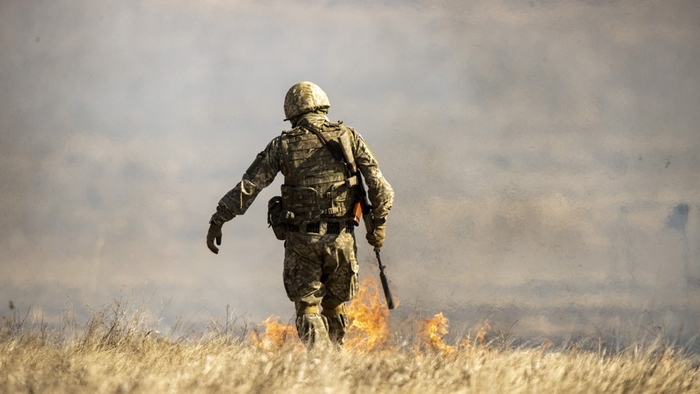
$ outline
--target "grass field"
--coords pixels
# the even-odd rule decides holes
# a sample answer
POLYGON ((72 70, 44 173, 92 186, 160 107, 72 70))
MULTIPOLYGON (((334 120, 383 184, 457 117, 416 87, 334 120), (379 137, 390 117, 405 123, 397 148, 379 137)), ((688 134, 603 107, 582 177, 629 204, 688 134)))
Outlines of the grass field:
POLYGON ((293 328, 272 318, 257 327, 212 322, 204 332, 164 336, 148 326, 148 312, 118 302, 94 312, 83 325, 68 317, 60 327, 30 324, 16 311, 4 317, 0 333, 0 392, 17 393, 70 392, 135 393, 202 392, 408 392, 547 393, 554 392, 659 393, 700 392, 700 359, 697 354, 689 354, 659 337, 643 343, 635 342, 613 352, 593 339, 557 345, 547 342, 516 347, 506 340, 490 339, 488 323, 451 345, 443 342, 449 323, 442 314, 417 322, 414 336, 398 338, 388 329, 386 309, 375 303, 377 293, 364 294, 350 308, 352 326, 344 349, 306 349, 297 339, 293 328))

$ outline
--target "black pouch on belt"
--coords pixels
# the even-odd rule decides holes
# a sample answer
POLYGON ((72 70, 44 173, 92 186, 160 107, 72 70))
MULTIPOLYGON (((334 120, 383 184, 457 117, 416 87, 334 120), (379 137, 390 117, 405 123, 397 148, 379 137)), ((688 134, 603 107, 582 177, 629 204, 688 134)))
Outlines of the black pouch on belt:
POLYGON ((267 221, 270 228, 271 226, 277 239, 282 240, 286 240, 287 227, 287 223, 294 219, 294 214, 291 212, 284 209, 283 201, 281 196, 275 196, 268 201, 267 221))

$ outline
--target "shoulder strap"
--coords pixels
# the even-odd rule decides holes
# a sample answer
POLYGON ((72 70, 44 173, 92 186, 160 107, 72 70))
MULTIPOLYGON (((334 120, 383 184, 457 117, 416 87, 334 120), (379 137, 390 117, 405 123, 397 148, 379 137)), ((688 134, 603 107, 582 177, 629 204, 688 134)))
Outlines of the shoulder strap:
POLYGON ((330 152, 335 160, 342 162, 350 176, 356 175, 357 170, 354 158, 342 145, 342 142, 334 141, 329 141, 325 138, 320 130, 305 119, 301 122, 300 126, 316 135, 330 152))
MULTIPOLYGON (((361 209, 364 216, 366 228, 372 228, 367 223, 372 221, 370 213, 373 208, 369 199, 363 183, 361 173, 357 168, 354 157, 350 148, 347 144, 343 144, 343 138, 344 133, 339 136, 340 142, 336 141, 328 141, 316 127, 304 119, 301 123, 300 126, 316 135, 328 149, 336 160, 340 161, 344 164, 349 176, 347 184, 355 189, 361 200, 357 204, 361 209)), ((359 215, 354 218, 355 226, 359 225, 359 215)))

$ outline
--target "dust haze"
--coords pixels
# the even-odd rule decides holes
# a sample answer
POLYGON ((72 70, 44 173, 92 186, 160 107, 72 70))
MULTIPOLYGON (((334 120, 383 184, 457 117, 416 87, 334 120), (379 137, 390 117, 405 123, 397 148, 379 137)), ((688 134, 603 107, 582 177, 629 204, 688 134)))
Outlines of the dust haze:
MULTIPOLYGON (((0 2, 0 271, 0 301, 48 321, 58 321, 63 310, 96 308, 116 298, 143 302, 160 314, 163 328, 184 320, 194 326, 225 315, 227 304, 235 314, 257 322, 270 315, 292 316, 281 282, 283 249, 265 223, 266 201, 278 192, 281 176, 259 197, 247 214, 225 225, 222 252, 213 256, 203 244, 208 220, 221 196, 236 184, 251 161, 267 142, 286 128, 281 104, 287 88, 301 80, 315 81, 328 93, 332 106, 329 115, 357 128, 372 148, 397 195, 382 255, 401 306, 393 316, 395 323, 444 311, 455 329, 467 329, 489 319, 494 329, 526 337, 637 333, 651 327, 689 338, 700 330, 700 68, 700 7, 694 1, 476 1, 350 2, 104 1, 0 2)), ((358 244, 362 279, 378 276, 369 246, 362 239, 358 244)))

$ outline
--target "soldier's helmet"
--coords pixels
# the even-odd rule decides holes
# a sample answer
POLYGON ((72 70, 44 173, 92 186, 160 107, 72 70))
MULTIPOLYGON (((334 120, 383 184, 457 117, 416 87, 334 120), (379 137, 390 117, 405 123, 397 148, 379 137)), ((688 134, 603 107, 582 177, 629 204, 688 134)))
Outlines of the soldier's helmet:
POLYGON ((303 81, 292 86, 288 91, 285 97, 284 104, 285 120, 289 120, 297 116, 320 109, 326 109, 330 107, 330 102, 325 92, 317 85, 311 82, 303 81))

